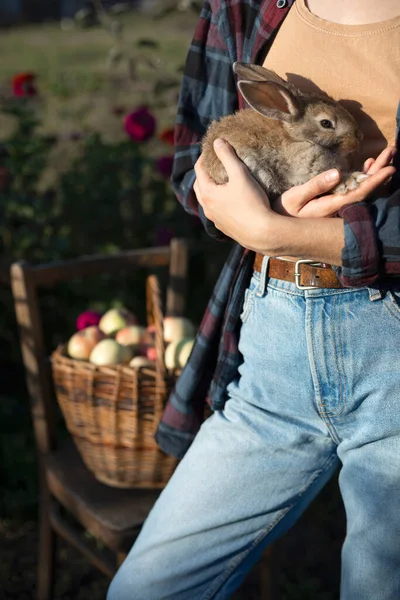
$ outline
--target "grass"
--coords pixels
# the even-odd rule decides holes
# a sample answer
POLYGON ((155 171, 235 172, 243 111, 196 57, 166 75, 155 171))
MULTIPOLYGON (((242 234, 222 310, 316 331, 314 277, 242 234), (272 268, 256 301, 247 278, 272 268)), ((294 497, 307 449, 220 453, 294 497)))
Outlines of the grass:
MULTIPOLYGON (((177 13, 156 21, 149 15, 138 13, 129 13, 119 17, 123 28, 122 38, 118 42, 103 26, 63 31, 57 23, 15 28, 2 32, 0 39, 0 84, 6 96, 9 91, 9 81, 16 73, 28 71, 37 74, 37 85, 40 95, 36 102, 43 121, 43 129, 46 133, 59 134, 77 130, 88 129, 98 131, 110 139, 124 135, 112 112, 113 107, 121 106, 129 110, 142 103, 155 105, 161 124, 171 125, 175 119, 177 91, 184 61, 197 18, 196 13, 177 13), (161 106, 154 94, 154 87, 157 81, 174 82, 174 87, 161 106), (113 47, 125 53, 121 59, 110 64, 109 53, 113 47), (136 66, 136 76, 135 80, 129 79, 128 56, 134 59, 136 66), (158 47, 141 46, 141 40, 153 40, 158 47)), ((0 140, 7 138, 12 123, 0 115, 0 140)))

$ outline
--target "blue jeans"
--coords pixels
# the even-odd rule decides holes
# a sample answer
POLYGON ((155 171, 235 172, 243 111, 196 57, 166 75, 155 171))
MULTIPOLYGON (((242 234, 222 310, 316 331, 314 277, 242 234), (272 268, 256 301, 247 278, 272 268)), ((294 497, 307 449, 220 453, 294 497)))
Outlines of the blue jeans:
POLYGON ((271 279, 265 285, 263 276, 256 272, 247 291, 243 309, 240 348, 244 358, 237 379, 229 384, 230 398, 223 411, 216 412, 206 421, 149 516, 136 543, 111 584, 107 600, 191 600, 228 599, 267 546, 290 528, 341 464, 339 483, 347 517, 347 532, 342 551, 341 600, 400 600, 400 294, 367 288, 299 290, 294 284, 271 279))

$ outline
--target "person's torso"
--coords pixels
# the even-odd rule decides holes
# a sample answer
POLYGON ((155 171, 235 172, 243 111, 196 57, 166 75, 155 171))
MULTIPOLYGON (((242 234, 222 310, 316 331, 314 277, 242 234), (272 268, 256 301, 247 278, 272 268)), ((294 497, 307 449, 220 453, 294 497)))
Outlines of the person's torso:
POLYGON ((389 144, 395 144, 396 129, 395 116, 400 96, 400 16, 387 21, 365 25, 343 25, 323 20, 311 13, 303 0, 296 0, 281 27, 264 61, 264 66, 275 71, 280 75, 304 91, 311 91, 317 87, 342 103, 356 118, 364 134, 364 138, 359 159, 361 162, 369 157, 375 157, 389 144))

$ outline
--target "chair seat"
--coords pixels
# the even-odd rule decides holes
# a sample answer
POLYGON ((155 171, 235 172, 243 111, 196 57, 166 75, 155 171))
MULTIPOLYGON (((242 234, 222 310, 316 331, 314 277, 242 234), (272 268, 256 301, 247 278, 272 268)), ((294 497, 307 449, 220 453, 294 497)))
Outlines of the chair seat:
POLYGON ((95 536, 100 538, 111 548, 117 552, 128 552, 144 521, 159 495, 161 490, 136 488, 132 489, 123 489, 110 487, 99 482, 84 464, 76 448, 72 439, 67 439, 60 447, 45 458, 46 473, 49 487, 51 492, 63 506, 73 513, 78 520, 95 536))

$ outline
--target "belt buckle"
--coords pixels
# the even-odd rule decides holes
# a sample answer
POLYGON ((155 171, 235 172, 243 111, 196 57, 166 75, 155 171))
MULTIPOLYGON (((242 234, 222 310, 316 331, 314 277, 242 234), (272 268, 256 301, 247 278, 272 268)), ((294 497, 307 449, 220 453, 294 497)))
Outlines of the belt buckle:
POLYGON ((301 290, 306 290, 317 289, 320 287, 318 286, 305 286, 300 284, 300 275, 301 277, 300 269, 300 265, 303 264, 309 264, 313 266, 317 266, 321 264, 321 263, 308 259, 301 259, 296 261, 294 270, 295 284, 297 288, 301 290))

